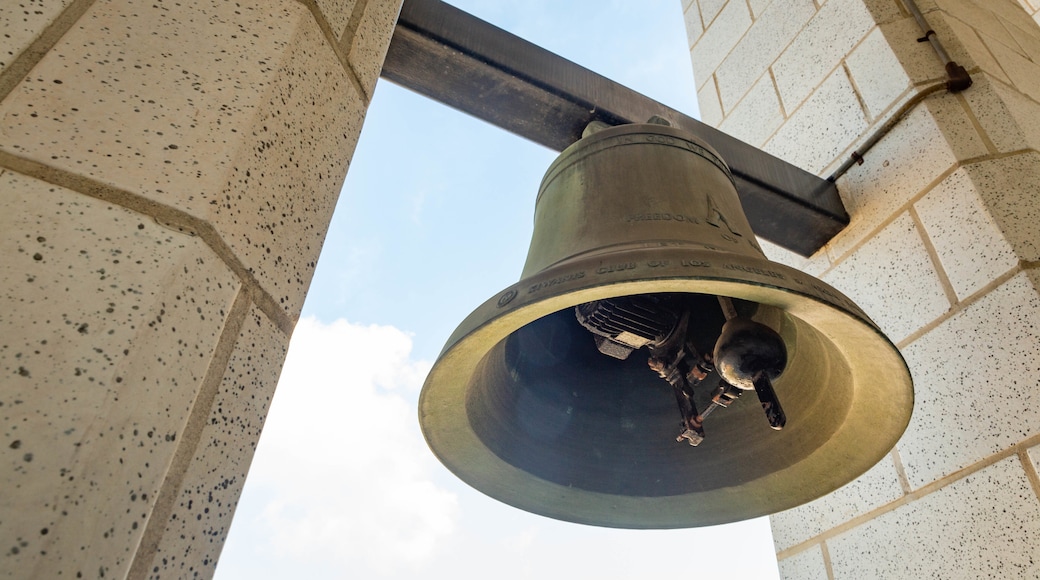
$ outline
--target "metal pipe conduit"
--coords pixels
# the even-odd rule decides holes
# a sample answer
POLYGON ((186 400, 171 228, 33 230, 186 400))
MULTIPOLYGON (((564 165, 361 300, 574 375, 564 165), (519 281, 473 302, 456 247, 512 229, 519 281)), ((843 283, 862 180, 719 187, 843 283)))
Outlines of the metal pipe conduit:
POLYGON ((929 42, 942 62, 947 74, 947 80, 925 87, 903 104, 881 127, 868 137, 828 179, 832 183, 842 176, 854 165, 863 163, 863 155, 868 151, 888 133, 908 114, 929 96, 944 89, 950 93, 960 92, 971 86, 972 80, 965 68, 952 60, 914 0, 902 0, 924 34, 917 42, 929 42))

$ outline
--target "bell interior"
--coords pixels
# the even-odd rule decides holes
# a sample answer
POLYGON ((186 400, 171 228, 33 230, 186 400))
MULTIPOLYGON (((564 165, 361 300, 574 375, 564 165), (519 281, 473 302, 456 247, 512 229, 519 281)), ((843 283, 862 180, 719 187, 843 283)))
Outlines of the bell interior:
MULTIPOLYGON (((648 349, 637 349, 624 361, 599 353, 590 332, 580 325, 570 307, 525 324, 492 347, 475 368, 466 387, 466 418, 479 441, 502 461, 549 483, 600 494, 647 498, 686 495, 745 484, 800 462, 826 442, 843 422, 852 401, 848 365, 836 346, 816 329, 776 308, 737 300, 739 311, 779 331, 788 349, 788 367, 773 384, 789 420, 782 432, 770 429, 754 391, 746 393, 727 408, 718 409, 705 420, 706 439, 697 447, 675 441, 680 429, 680 417, 671 386, 647 366, 648 349)), ((726 320, 714 295, 687 294, 699 314, 690 326, 697 328, 697 350, 709 353, 726 320)), ((696 406, 703 412, 719 379, 715 372, 697 388, 696 406)))

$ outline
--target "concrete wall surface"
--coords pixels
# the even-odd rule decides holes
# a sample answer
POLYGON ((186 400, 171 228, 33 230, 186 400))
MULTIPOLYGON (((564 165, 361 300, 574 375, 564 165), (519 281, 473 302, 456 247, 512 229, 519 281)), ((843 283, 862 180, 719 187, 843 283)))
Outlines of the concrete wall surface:
POLYGON ((210 577, 213 573, 358 134, 400 7, 400 0, 204 0, 185 2, 122 0, 34 0, 0 3, 0 256, 0 450, 0 578, 210 577))
MULTIPOLYGON (((903 352, 915 379, 916 403, 909 429, 889 456, 856 481, 816 501, 771 517, 781 571, 785 578, 857 579, 872 578, 1040 578, 1040 479, 1036 473, 1040 453, 1040 191, 1040 31, 1036 0, 917 0, 951 57, 970 71, 975 85, 956 95, 941 90, 919 105, 837 182, 853 221, 842 233, 809 260, 766 244, 770 257, 812 273, 847 293, 871 315, 903 352)), ((827 176, 915 93, 946 78, 942 65, 902 0, 683 0, 683 6, 703 120, 821 176, 827 176)))

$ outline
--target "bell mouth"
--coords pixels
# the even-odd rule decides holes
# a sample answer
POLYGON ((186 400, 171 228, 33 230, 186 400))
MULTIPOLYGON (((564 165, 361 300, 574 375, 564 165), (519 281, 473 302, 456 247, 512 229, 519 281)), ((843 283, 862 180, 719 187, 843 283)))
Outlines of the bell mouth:
MULTIPOLYGON (((868 470, 892 448, 908 424, 913 401, 910 375, 898 351, 854 304, 830 286, 796 270, 761 258, 687 246, 630 249, 567 260, 524 279, 485 303, 458 327, 431 371, 420 397, 419 420, 430 448, 451 471, 479 491, 521 509, 557 519, 600 526, 632 528, 682 528, 739 521, 791 508, 833 491, 868 470), (679 420, 670 386, 647 368, 645 356, 638 351, 622 362, 599 353, 590 334, 575 321, 574 306, 611 297, 661 293, 686 294, 710 307, 720 295, 734 298, 749 307, 753 318, 778 331, 789 349, 789 365, 774 385, 789 418, 783 431, 770 430, 754 397, 744 397, 704 421, 707 437, 696 449, 674 440, 679 420)), ((708 325, 725 321, 720 312, 708 325)))

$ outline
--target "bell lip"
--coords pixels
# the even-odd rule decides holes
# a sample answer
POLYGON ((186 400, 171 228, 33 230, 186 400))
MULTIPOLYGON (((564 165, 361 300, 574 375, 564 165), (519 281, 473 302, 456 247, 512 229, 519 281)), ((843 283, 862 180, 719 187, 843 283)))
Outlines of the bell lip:
POLYGON ((647 261, 647 248, 636 248, 560 262, 511 285, 476 309, 453 333, 430 371, 419 397, 419 421, 425 440, 436 457, 459 478, 482 493, 517 508, 554 519, 595 526, 638 529, 673 529, 723 524, 771 514, 801 505, 838 489, 868 471, 892 449, 910 423, 914 400, 912 377, 899 350, 856 304, 828 284, 793 268, 763 258, 727 252, 714 247, 695 248, 687 247, 653 247, 651 263, 637 277, 629 270, 597 273, 604 263, 647 261), (619 496, 571 488, 538 478, 503 461, 480 440, 466 418, 466 385, 481 360, 493 347, 517 329, 544 316, 594 299, 650 292, 684 292, 723 295, 777 307, 817 329, 840 347, 872 349, 874 364, 851 368, 852 378, 866 384, 855 390, 848 414, 858 420, 844 423, 831 437, 807 457, 779 471, 740 485, 703 492, 659 497, 619 496), (866 441, 860 437, 866 417, 874 417, 878 438, 866 441), (855 331, 853 337, 836 332, 840 321, 855 331), (827 467, 840 467, 841 476, 827 472, 827 467), (866 380, 872 374, 885 377, 877 382, 866 380), (727 510, 715 506, 738 506, 727 510))

